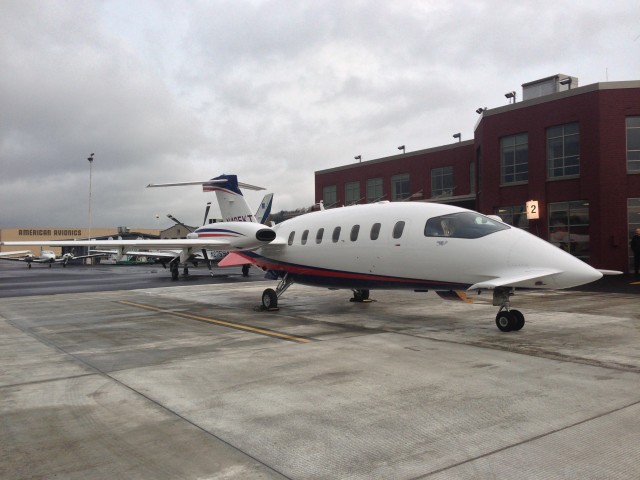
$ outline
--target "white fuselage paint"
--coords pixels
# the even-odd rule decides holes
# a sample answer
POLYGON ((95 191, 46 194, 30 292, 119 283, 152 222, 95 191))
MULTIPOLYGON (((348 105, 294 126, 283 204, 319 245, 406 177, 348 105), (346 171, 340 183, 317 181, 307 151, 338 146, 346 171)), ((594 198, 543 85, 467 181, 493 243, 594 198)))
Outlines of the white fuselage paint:
POLYGON ((274 244, 263 246, 255 252, 254 262, 263 268, 290 274, 296 282, 322 286, 337 286, 345 288, 377 288, 397 288, 420 288, 421 281, 429 288, 463 288, 500 278, 515 279, 508 286, 527 288, 567 288, 593 281, 602 276, 599 272, 580 260, 549 243, 522 230, 501 224, 503 229, 478 238, 457 238, 450 236, 425 236, 425 225, 429 218, 470 211, 448 205, 429 203, 380 202, 309 213, 274 226, 278 238, 274 244), (406 222, 402 236, 396 239, 391 234, 398 221, 406 222), (381 223, 379 235, 375 241, 369 237, 373 223, 381 223), (360 225, 358 238, 354 242, 349 238, 353 225, 360 225), (334 242, 332 236, 336 227, 341 227, 338 241, 334 242), (318 229, 325 229, 321 241, 317 241, 318 229), (308 230, 307 244, 302 244, 301 237, 308 230), (292 245, 288 244, 290 233, 295 231, 292 245), (535 272, 543 272, 544 276, 535 278, 535 272))

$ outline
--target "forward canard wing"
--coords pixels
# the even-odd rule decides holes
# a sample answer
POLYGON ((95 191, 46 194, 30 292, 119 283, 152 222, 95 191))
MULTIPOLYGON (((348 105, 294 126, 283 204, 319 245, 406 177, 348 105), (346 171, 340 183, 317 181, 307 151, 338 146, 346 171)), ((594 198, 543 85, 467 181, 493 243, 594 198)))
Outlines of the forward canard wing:
POLYGON ((469 287, 466 291, 483 290, 489 290, 501 287, 543 288, 554 288, 553 276, 563 272, 557 269, 535 269, 533 270, 528 270, 515 273, 515 272, 478 282, 469 287))

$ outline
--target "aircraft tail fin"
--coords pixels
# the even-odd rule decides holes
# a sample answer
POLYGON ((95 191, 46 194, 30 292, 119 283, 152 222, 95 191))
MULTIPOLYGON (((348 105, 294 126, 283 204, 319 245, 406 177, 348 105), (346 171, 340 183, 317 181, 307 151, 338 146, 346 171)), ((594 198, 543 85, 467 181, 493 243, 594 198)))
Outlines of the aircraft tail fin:
POLYGON ((215 192, 217 197, 222 217, 224 222, 235 221, 257 222, 242 193, 241 188, 252 190, 264 190, 264 188, 244 183, 238 182, 236 175, 226 175, 224 174, 209 180, 189 182, 183 182, 159 184, 150 184, 146 187, 164 187, 171 186, 202 185, 204 192, 215 192))
POLYGON ((266 195, 262 200, 255 215, 258 223, 266 224, 267 219, 269 216, 271 211, 273 199, 273 193, 271 193, 266 195))

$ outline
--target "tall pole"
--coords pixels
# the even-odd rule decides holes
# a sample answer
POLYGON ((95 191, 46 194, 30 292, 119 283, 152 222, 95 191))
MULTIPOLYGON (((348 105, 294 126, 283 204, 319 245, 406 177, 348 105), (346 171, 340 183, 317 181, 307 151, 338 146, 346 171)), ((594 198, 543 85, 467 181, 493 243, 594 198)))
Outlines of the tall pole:
POLYGON ((91 240, 92 230, 92 165, 93 161, 94 153, 92 153, 88 158, 90 168, 89 183, 89 226, 88 239, 91 240))

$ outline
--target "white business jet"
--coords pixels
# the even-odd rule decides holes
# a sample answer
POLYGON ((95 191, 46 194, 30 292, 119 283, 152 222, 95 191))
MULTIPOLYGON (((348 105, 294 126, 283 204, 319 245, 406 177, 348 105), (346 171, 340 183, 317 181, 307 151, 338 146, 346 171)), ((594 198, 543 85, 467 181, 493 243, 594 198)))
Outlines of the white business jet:
POLYGON ((202 251, 205 258, 207 249, 231 251, 253 249, 270 242, 275 238, 275 232, 270 228, 257 222, 255 217, 251 212, 239 188, 240 187, 263 191, 263 188, 237 182, 236 175, 223 175, 211 180, 178 184, 160 184, 148 186, 165 186, 191 184, 202 184, 206 191, 216 191, 223 218, 232 220, 205 225, 188 234, 186 239, 167 239, 151 240, 147 239, 129 240, 116 239, 100 240, 52 241, 28 241, 0 242, 0 245, 15 246, 37 245, 42 246, 88 246, 95 250, 98 246, 112 251, 117 251, 119 256, 125 256, 129 249, 175 249, 180 253, 169 263, 173 279, 178 277, 179 264, 187 262, 195 252, 202 251))
POLYGON ((33 255, 30 251, 8 252, 0 253, 0 260, 26 262, 29 269, 32 268, 32 263, 48 264, 50 269, 54 263, 61 263, 65 268, 69 261, 76 259, 99 257, 104 256, 104 254, 100 253, 76 256, 71 253, 66 253, 58 257, 52 250, 42 250, 40 255, 33 255), (18 255, 17 257, 13 257, 10 255, 18 255))
POLYGON ((418 202, 380 202, 308 213, 273 226, 276 239, 256 250, 230 253, 218 266, 231 266, 249 261, 268 272, 267 276, 280 281, 275 289, 266 289, 262 296, 263 309, 277 308, 279 297, 294 283, 337 289, 353 290, 353 301, 367 301, 370 289, 408 289, 421 292, 433 290, 444 295, 458 291, 493 291, 493 304, 500 307, 495 321, 500 331, 517 331, 525 325, 524 314, 510 307, 510 298, 516 289, 563 289, 595 281, 605 273, 620 272, 599 271, 551 244, 525 231, 505 224, 496 217, 489 217, 473 211, 442 204, 418 202))

